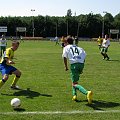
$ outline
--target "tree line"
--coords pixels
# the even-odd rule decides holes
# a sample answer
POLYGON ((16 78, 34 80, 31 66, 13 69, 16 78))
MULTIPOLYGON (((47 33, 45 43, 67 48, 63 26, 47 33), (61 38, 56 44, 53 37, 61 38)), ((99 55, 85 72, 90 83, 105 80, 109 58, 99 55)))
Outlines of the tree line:
MULTIPOLYGON (((84 15, 83 14, 76 16, 77 15, 72 16, 71 12, 69 9, 66 16, 60 16, 62 17, 54 16, 47 16, 49 15, 43 16, 39 15, 37 16, 33 16, 15 17, 10 17, 12 16, 5 17, 1 16, 0 19, 0 26, 7 26, 7 31, 6 36, 16 36, 16 27, 26 27, 26 35, 27 37, 31 37, 33 33, 33 28, 34 30, 34 36, 37 37, 53 37, 58 36, 58 37, 70 35, 72 36, 87 37, 91 37, 89 38, 101 36, 102 35, 103 23, 104 21, 104 32, 105 34, 109 34, 109 30, 112 29, 120 29, 120 13, 118 14, 114 17, 109 13, 107 13, 103 16, 100 15, 102 14, 95 14, 91 13, 84 15), (33 26, 33 21, 34 23, 34 29, 33 26)), ((24 37, 24 33, 18 33, 18 35, 23 35, 24 37)))

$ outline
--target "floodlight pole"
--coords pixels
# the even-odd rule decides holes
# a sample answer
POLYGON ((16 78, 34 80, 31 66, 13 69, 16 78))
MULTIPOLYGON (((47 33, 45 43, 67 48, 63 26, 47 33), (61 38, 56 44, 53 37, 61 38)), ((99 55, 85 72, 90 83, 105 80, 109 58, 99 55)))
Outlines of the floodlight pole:
MULTIPOLYGON (((103 15, 103 19, 102 28, 102 38, 104 38, 104 17, 103 15)), ((105 11, 103 11, 103 13, 108 13, 105 11)))
MULTIPOLYGON (((34 24, 34 18, 32 14, 32 31, 33 29, 32 34, 33 32, 33 38, 34 36, 34 29, 35 31, 34 24)), ((34 10, 36 9, 31 9, 32 12, 36 11, 34 10)))

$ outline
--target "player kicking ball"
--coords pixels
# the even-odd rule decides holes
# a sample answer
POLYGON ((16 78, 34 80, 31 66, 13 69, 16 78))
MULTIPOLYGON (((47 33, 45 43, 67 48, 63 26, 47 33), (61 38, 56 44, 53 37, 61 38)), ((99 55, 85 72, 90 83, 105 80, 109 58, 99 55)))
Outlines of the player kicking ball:
POLYGON ((78 90, 82 93, 86 95, 87 99, 89 104, 92 104, 92 95, 93 95, 92 91, 87 91, 85 88, 78 84, 79 78, 81 73, 82 73, 84 66, 85 59, 86 55, 85 51, 81 48, 75 45, 73 45, 73 41, 75 41, 70 37, 68 37, 67 40, 67 47, 66 45, 63 49, 63 53, 62 55, 64 62, 66 72, 68 70, 67 59, 69 60, 71 73, 72 87, 72 92, 73 96, 72 100, 77 101, 77 90, 78 90))
POLYGON ((13 41, 11 47, 6 49, 6 51, 4 53, 0 62, 0 70, 2 74, 2 80, 0 80, 0 89, 8 79, 9 77, 9 75, 14 74, 15 76, 11 85, 11 88, 14 89, 19 89, 18 85, 17 87, 16 84, 19 79, 21 75, 21 72, 13 66, 12 65, 16 63, 13 61, 14 53, 18 48, 19 46, 19 42, 17 41, 13 41))

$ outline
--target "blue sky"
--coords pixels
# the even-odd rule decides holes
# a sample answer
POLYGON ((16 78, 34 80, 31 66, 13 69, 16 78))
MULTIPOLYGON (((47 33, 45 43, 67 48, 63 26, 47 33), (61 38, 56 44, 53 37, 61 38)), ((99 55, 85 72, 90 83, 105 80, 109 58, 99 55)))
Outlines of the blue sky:
POLYGON ((94 14, 99 14, 104 15, 103 11, 105 11, 112 14, 114 16, 120 13, 120 0, 2 0, 0 3, 0 16, 30 16, 35 15, 33 16, 41 15, 46 16, 44 15, 55 16, 65 16, 67 14, 67 10, 70 9, 72 10, 73 15, 74 15, 76 11, 76 15, 85 14, 89 14, 91 11, 94 14), (32 9, 36 10, 32 12, 31 9, 32 9))

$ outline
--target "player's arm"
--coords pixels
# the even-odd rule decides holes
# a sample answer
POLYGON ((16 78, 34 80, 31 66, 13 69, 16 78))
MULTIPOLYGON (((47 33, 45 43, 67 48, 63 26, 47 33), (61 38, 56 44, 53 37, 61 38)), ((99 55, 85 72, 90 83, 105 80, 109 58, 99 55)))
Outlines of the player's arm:
POLYGON ((15 62, 14 61, 10 59, 10 50, 6 50, 5 57, 4 55, 4 60, 5 60, 7 64, 15 64, 15 62))
POLYGON ((67 59, 65 56, 63 59, 64 60, 65 70, 67 71, 68 70, 67 59))
POLYGON ((110 45, 110 39, 108 42, 108 48, 110 45))
POLYGON ((66 72, 68 70, 67 59, 67 55, 68 57, 67 53, 66 48, 65 46, 63 49, 63 54, 62 55, 64 63, 65 68, 66 72))
POLYGON ((7 64, 15 64, 15 62, 11 60, 6 57, 3 59, 5 60, 7 64))

